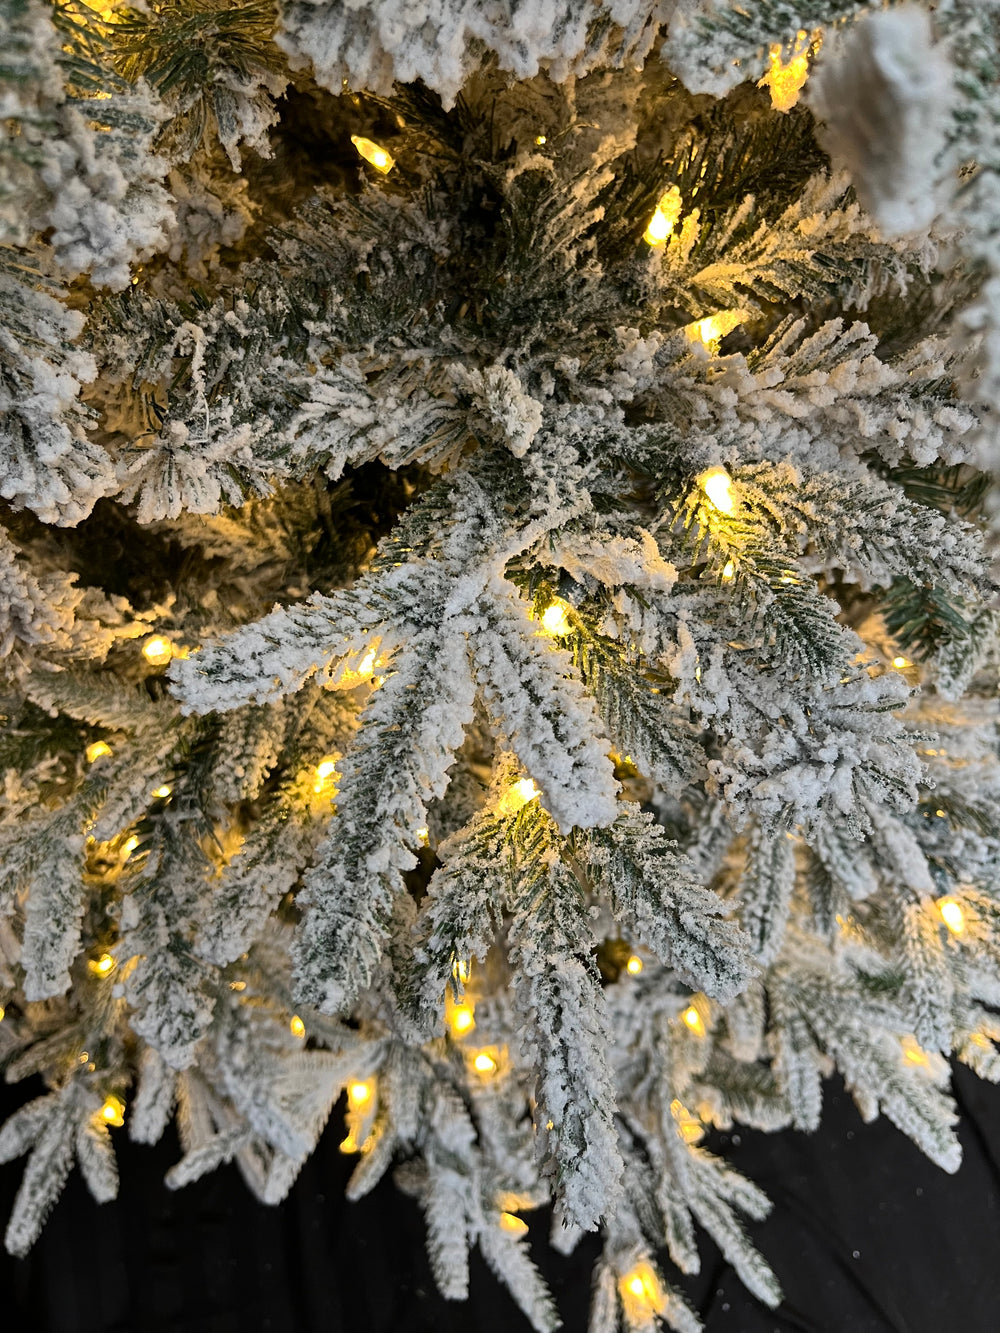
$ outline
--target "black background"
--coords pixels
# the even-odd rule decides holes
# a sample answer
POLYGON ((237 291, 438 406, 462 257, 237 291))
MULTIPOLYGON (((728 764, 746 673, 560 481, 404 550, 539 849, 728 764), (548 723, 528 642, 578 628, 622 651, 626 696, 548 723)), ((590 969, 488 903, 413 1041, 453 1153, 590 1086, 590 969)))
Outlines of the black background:
MULTIPOLYGON (((423 1217, 389 1180, 355 1205, 343 1200, 343 1187, 353 1163, 336 1149, 343 1132, 337 1115, 286 1202, 277 1209, 257 1204, 230 1166, 177 1193, 166 1190, 161 1177, 179 1154, 172 1135, 155 1148, 132 1145, 123 1129, 115 1132, 123 1183, 118 1201, 98 1207, 75 1173, 29 1258, 0 1260, 0 1327, 35 1333, 426 1333, 529 1333, 525 1320, 479 1259, 474 1257, 471 1298, 465 1305, 439 1299, 425 1258, 423 1217)), ((784 1306, 772 1313, 752 1300, 713 1246, 704 1245, 702 1274, 681 1282, 712 1333, 887 1333, 996 1333, 1000 1328, 1000 1091, 958 1069, 955 1088, 962 1115, 963 1167, 953 1178, 932 1165, 885 1119, 865 1126, 842 1087, 830 1085, 822 1130, 812 1137, 796 1133, 716 1135, 709 1143, 765 1189, 775 1204, 771 1218, 751 1229, 787 1291, 784 1306)), ((554 1290, 567 1333, 585 1333, 591 1265, 598 1245, 592 1236, 568 1259, 545 1247, 546 1218, 531 1218, 534 1254, 554 1290)), ((0 1167, 0 1210, 6 1220, 24 1163, 0 1167)), ((25 1098, 27 1088, 0 1090, 7 1112, 25 1098)))

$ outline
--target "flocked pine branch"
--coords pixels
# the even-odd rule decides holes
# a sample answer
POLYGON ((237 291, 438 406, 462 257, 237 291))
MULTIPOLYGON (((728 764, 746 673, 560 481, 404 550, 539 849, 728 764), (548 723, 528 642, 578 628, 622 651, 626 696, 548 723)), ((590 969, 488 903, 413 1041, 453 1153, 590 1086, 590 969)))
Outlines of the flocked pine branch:
POLYGON ((601 1229, 593 1328, 699 1327, 669 1274, 695 1271, 704 1230, 764 1303, 780 1292, 742 1227, 768 1203, 702 1143, 710 1126, 816 1127, 828 1074, 840 1071, 866 1118, 885 1113, 947 1170, 958 1162, 946 1056, 996 1080, 999 840, 991 475, 994 45, 990 6, 710 4, 559 5, 540 27, 527 9, 449 0, 418 23, 407 7, 152 1, 139 12, 11 0, 1 99, 1 542, 0 1045, 9 1079, 41 1074, 49 1089, 0 1133, 3 1157, 31 1152, 7 1240, 21 1254, 37 1234, 75 1159, 98 1199, 115 1193, 114 1129, 154 1142, 175 1116, 182 1146, 174 1188, 230 1160, 262 1200, 283 1199, 343 1092, 354 1199, 393 1169, 424 1210, 435 1281, 450 1299, 466 1296, 475 1246, 538 1330, 556 1327, 555 1307, 527 1253, 533 1210, 553 1204, 557 1247, 601 1229), (880 133, 858 135, 858 106, 880 133))

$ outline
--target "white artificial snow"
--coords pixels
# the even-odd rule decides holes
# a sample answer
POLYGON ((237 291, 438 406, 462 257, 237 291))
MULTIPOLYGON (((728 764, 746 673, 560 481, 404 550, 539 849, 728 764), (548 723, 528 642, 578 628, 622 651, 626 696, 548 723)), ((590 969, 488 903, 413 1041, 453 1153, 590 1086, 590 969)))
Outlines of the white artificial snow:
POLYGON ((807 88, 810 105, 822 122, 820 137, 836 165, 847 169, 861 201, 887 237, 927 230, 944 203, 942 161, 954 78, 944 45, 934 41, 931 15, 913 3, 874 12, 826 42, 807 88))
POLYGON ((394 82, 422 81, 440 95, 446 108, 453 106, 459 90, 480 63, 482 49, 495 53, 500 68, 520 79, 532 78, 544 66, 557 80, 603 63, 640 62, 648 50, 666 9, 660 0, 535 0, 528 4, 518 0, 418 0, 376 0, 372 3, 331 4, 329 0, 295 0, 282 6, 278 43, 296 65, 310 63, 319 84, 338 92, 345 81, 351 86, 388 94, 394 82), (603 41, 591 42, 591 30, 602 23, 608 26, 603 41))
POLYGON ((516 458, 524 457, 542 424, 543 416, 541 404, 525 392, 516 374, 504 366, 492 366, 482 374, 478 371, 464 372, 459 380, 462 389, 472 397, 474 407, 481 414, 486 431, 505 445, 516 458))

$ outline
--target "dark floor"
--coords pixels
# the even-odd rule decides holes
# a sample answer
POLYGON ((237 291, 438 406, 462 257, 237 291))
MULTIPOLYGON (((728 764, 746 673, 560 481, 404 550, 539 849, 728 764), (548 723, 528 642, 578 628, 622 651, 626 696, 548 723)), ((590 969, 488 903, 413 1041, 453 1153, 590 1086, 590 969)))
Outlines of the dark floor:
MULTIPOLYGON (((118 1132, 122 1186, 118 1202, 98 1207, 74 1175, 32 1254, 24 1261, 0 1260, 0 1328, 37 1333, 357 1333, 527 1333, 527 1323, 481 1263, 475 1264, 469 1305, 445 1303, 435 1293, 423 1248, 423 1223, 417 1207, 387 1182, 359 1204, 345 1203, 341 1190, 352 1163, 337 1151, 339 1125, 332 1126, 283 1207, 272 1210, 254 1202, 234 1169, 227 1168, 176 1194, 162 1187, 162 1174, 177 1156, 174 1141, 143 1149, 118 1132)), ((772 1314, 752 1300, 717 1252, 706 1249, 702 1275, 684 1284, 712 1333, 996 1333, 1000 1328, 1000 1091, 958 1071, 965 1163, 953 1178, 929 1163, 886 1121, 864 1126, 847 1095, 832 1088, 819 1135, 745 1133, 718 1141, 733 1163, 763 1186, 776 1205, 772 1217, 753 1232, 788 1292, 783 1308, 772 1314)), ((570 1258, 549 1254, 539 1242, 535 1253, 555 1292, 567 1333, 585 1333, 592 1242, 570 1258)), ((0 1215, 7 1216, 23 1165, 0 1167, 0 1215)), ((18 1088, 1 1093, 10 1106, 17 1105, 18 1088)))

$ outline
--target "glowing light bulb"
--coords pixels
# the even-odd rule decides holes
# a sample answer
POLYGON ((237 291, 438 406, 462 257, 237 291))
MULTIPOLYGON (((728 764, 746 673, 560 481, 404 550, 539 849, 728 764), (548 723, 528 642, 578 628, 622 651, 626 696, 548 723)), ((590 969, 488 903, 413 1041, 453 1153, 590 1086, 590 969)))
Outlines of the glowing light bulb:
POLYGON ((953 898, 945 898, 938 901, 937 907, 941 917, 948 930, 956 936, 962 934, 965 929, 965 916, 961 905, 953 898))
POLYGON ((370 1101, 372 1094, 372 1089, 370 1083, 363 1081, 358 1081, 350 1084, 348 1088, 348 1099, 351 1106, 357 1108, 365 1105, 370 1101))
POLYGON ((917 1066, 929 1066, 929 1057, 912 1036, 904 1036, 901 1041, 904 1058, 907 1063, 917 1066))
POLYGON ((892 666, 898 670, 903 670, 911 666, 909 660, 902 656, 897 656, 892 659, 892 666))
POLYGON ((126 840, 121 849, 124 860, 128 860, 139 844, 139 839, 136 835, 132 835, 126 840))
POLYGON ((694 1144, 700 1142, 704 1135, 704 1127, 698 1117, 689 1112, 678 1099, 674 1099, 670 1106, 670 1110, 685 1143, 694 1144))
POLYGON ((499 1222, 501 1229, 512 1234, 518 1234, 522 1235, 528 1232, 528 1225, 524 1220, 509 1212, 501 1212, 499 1222))
POLYGON ((165 799, 171 795, 172 791, 172 786, 165 784, 155 789, 152 793, 153 797, 157 799, 165 799))
POLYGON ((734 515, 736 508, 736 498, 733 492, 733 482, 727 471, 720 467, 711 469, 698 479, 702 490, 713 507, 724 515, 734 515))
POLYGON ((481 1052, 473 1059, 473 1068, 481 1075, 489 1075, 495 1073, 498 1067, 496 1061, 492 1056, 485 1052, 481 1052))
POLYGON ((230 982, 230 989, 235 992, 243 992, 246 988, 246 982, 241 980, 230 982))
POLYGON ((568 631, 570 626, 568 613, 571 609, 568 604, 560 599, 554 599, 546 609, 541 618, 541 624, 544 632, 553 637, 564 637, 568 631))
POLYGON ((446 1018, 447 1024, 453 1036, 460 1037, 467 1034, 475 1028, 474 1010, 470 1004, 455 1004, 450 1007, 446 1018))
POLYGON ((361 661, 358 668, 358 673, 362 675, 370 675, 374 668, 376 660, 376 648, 370 648, 361 661))
POLYGON ((114 970, 116 963, 113 956, 105 952, 96 959, 90 960, 88 964, 88 968, 91 973, 100 977, 104 977, 114 970))
POLYGON ((171 661, 174 653, 173 645, 164 636, 156 635, 147 640, 142 649, 143 654, 149 663, 156 666, 165 665, 171 661))
POLYGON ((731 581, 735 576, 735 566, 733 561, 729 560, 724 567, 721 576, 724 581, 731 581))
POLYGON ((426 827, 416 829, 416 836, 419 843, 423 846, 427 846, 429 843, 429 829, 426 827))
POLYGON ((684 332, 690 342, 699 342, 712 352, 716 351, 718 342, 747 318, 747 312, 740 310, 726 310, 693 322, 685 327, 684 332))
POLYGON ((657 206, 642 237, 651 246, 656 246, 664 242, 672 230, 672 225, 666 217, 657 206))
POLYGON ((644 965, 642 959, 635 955, 631 955, 626 962, 626 970, 630 975, 635 976, 641 974, 644 965))
POLYGON ((681 196, 677 186, 671 186, 660 198, 643 235, 647 244, 654 248, 663 244, 673 231, 680 217, 683 205, 681 196))
POLYGON ((514 814, 529 802, 540 796, 540 792, 532 779, 526 777, 513 784, 503 795, 498 805, 498 812, 503 815, 510 815, 514 814))
POLYGON ((351 135, 351 141, 360 156, 382 174, 387 174, 395 166, 395 159, 383 148, 371 140, 358 135, 351 135))
POLYGON ((543 146, 547 141, 545 135, 541 134, 536 136, 534 141, 537 146, 543 146))
POLYGON ((293 1015, 290 1021, 289 1026, 291 1032, 294 1037, 300 1039, 305 1036, 305 1024, 299 1015, 293 1015))
POLYGON ((112 753, 111 748, 105 741, 97 741, 88 746, 85 751, 85 756, 88 763, 92 764, 102 757, 112 753))
POLYGON ((316 768, 313 789, 316 794, 323 792, 336 778, 337 774, 335 757, 329 756, 319 763, 316 768))
MULTIPOLYGON (((795 106, 809 73, 811 44, 809 34, 801 28, 797 34, 790 58, 786 63, 782 58, 782 44, 775 44, 770 47, 769 54, 770 68, 757 86, 769 86, 772 105, 776 111, 787 112, 795 106)), ((811 43, 817 48, 821 40, 821 34, 816 32, 811 43)))
POLYGON ((108 1126, 121 1127, 124 1123, 124 1103, 117 1097, 113 1095, 108 1095, 105 1100, 100 1111, 100 1117, 108 1126))
POLYGON ((705 1027, 704 1022, 697 1008, 692 1005, 685 1010, 682 1015, 682 1020, 689 1030, 697 1036, 702 1037, 705 1035, 705 1027))
POLYGON ((647 1262, 641 1262, 620 1278, 620 1288, 628 1322, 638 1324, 647 1324, 651 1313, 662 1314, 666 1306, 666 1300, 655 1271, 647 1262))

